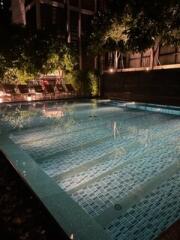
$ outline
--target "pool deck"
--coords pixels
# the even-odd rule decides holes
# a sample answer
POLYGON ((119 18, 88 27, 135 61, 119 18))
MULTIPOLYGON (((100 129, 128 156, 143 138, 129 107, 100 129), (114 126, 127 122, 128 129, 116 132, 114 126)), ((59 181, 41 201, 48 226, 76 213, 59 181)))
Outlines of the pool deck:
POLYGON ((179 220, 171 226, 158 237, 157 240, 179 240, 180 238, 180 220, 179 220))

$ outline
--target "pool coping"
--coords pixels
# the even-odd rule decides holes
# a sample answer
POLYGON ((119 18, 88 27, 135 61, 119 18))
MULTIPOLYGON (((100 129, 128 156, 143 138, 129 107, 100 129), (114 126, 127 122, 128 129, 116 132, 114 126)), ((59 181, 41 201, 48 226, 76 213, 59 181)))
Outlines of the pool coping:
POLYGON ((113 106, 125 108, 130 109, 146 111, 152 112, 159 113, 167 114, 180 116, 180 106, 171 105, 167 105, 148 103, 140 102, 128 101, 114 100, 112 98, 108 104, 113 106))
POLYGON ((40 99, 28 101, 27 100, 7 101, 0 102, 0 105, 7 104, 15 104, 13 105, 20 104, 27 104, 36 103, 41 102, 39 103, 46 102, 50 102, 63 101, 61 102, 66 101, 76 101, 76 100, 78 101, 83 99, 84 100, 93 100, 95 99, 104 100, 107 98, 101 98, 97 96, 98 97, 87 97, 75 96, 72 96, 63 98, 47 99, 40 99))
POLYGON ((56 182, 48 176, 32 158, 25 152, 16 145, 13 141, 9 139, 7 135, 0 135, 0 150, 5 156, 11 164, 18 174, 27 184, 43 204, 56 221, 69 237, 73 235, 73 239, 84 240, 108 240, 111 238, 96 221, 82 210, 82 209, 76 202, 72 200, 70 196, 58 186, 56 182), (49 189, 51 189, 51 194, 47 194, 49 189))

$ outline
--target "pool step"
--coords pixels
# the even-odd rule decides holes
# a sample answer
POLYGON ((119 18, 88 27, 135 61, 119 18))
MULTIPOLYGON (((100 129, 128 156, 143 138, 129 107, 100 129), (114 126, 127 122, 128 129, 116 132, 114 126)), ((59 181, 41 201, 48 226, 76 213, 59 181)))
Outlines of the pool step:
MULTIPOLYGON (((128 156, 126 154, 128 146, 129 147, 131 147, 132 152, 138 148, 140 144, 136 143, 132 143, 131 141, 131 144, 125 146, 119 145, 119 149, 117 149, 117 148, 106 153, 100 157, 87 162, 80 165, 69 170, 69 171, 58 174, 53 177, 59 184, 62 188, 62 182, 64 181, 68 182, 67 178, 73 182, 73 178, 77 175, 83 173, 88 177, 82 181, 84 185, 86 181, 89 183, 90 180, 88 176, 88 173, 92 170, 91 176, 92 180, 97 175, 102 177, 102 172, 107 173, 109 169, 107 165, 111 165, 110 166, 111 169, 113 165, 113 169, 114 169, 116 165, 121 166, 127 163, 128 163, 128 156), (98 168, 99 165, 99 169, 100 168, 96 175, 94 175, 93 170, 94 169, 98 168)), ((67 187, 63 187, 67 190, 71 191, 72 190, 65 188, 67 187)), ((77 185, 81 185, 79 179, 79 184, 77 185)), ((74 190, 73 186, 70 187, 74 190)))
MULTIPOLYGON (((87 162, 83 163, 80 165, 70 169, 69 171, 58 173, 60 174, 54 175, 54 179, 60 184, 60 186, 68 190, 63 184, 69 180, 72 184, 71 189, 75 184, 75 178, 78 178, 78 182, 77 186, 81 185, 81 184, 83 180, 83 184, 88 183, 89 183, 90 179, 92 179, 98 176, 102 176, 103 178, 102 171, 106 174, 110 174, 109 171, 109 166, 111 170, 116 168, 114 167, 125 165, 123 164, 128 164, 129 161, 134 161, 133 157, 135 157, 134 155, 141 156, 143 154, 142 150, 144 149, 144 145, 141 145, 137 142, 133 143, 135 142, 130 141, 130 144, 129 142, 122 144, 124 143, 119 143, 118 147, 113 150, 109 152, 109 151, 102 156, 100 157, 87 162), (138 155, 135 152, 139 151, 138 155), (130 153, 128 150, 131 149, 130 153), (84 180, 81 179, 83 176, 84 180), (102 163, 102 166, 99 164, 102 163), (92 170, 95 169, 95 171, 92 170), (119 148, 119 153, 118 151, 119 148), (99 167, 99 172, 98 170, 99 167), (84 177, 83 175, 84 172, 84 177)), ((153 150, 155 144, 159 142, 159 138, 163 138, 161 134, 158 139, 156 135, 156 138, 152 139, 153 142, 149 147, 153 150)), ((49 171, 47 171, 48 175, 49 171)), ((166 135, 163 136, 164 138, 166 135)), ((168 137, 168 132, 167 134, 168 137)), ((156 150, 156 145, 155 148, 156 150)))
POLYGON ((142 184, 141 184, 132 191, 128 193, 128 195, 116 203, 114 206, 107 209, 101 214, 96 217, 95 218, 98 223, 103 227, 105 227, 114 219, 122 215, 132 206, 136 204, 143 198, 151 192, 161 184, 172 176, 180 171, 180 160, 178 160, 168 167, 163 171, 146 182, 142 184), (119 210, 115 208, 117 207, 115 206, 119 206, 119 210))
POLYGON ((180 219, 180 204, 179 200, 180 182, 180 171, 171 176, 167 179, 161 183, 148 194, 135 204, 128 209, 128 210, 112 220, 105 228, 106 232, 111 235, 111 239, 116 240, 136 240, 134 239, 143 240, 150 240, 156 239, 159 234, 167 229, 171 225, 179 219, 180 219))
MULTIPOLYGON (((93 145, 83 149, 83 150, 78 151, 74 156, 74 152, 63 155, 62 154, 53 159, 52 158, 42 162, 41 165, 44 170, 51 176, 55 176, 57 174, 61 175, 62 174, 67 172, 71 172, 75 167, 78 171, 78 168, 91 161, 95 163, 96 159, 105 155, 110 152, 112 148, 116 148, 118 153, 118 148, 122 148, 120 149, 119 150, 123 150, 124 146, 127 151, 132 150, 130 144, 134 145, 133 142, 135 142, 137 148, 141 146, 146 147, 146 141, 140 142, 141 138, 137 139, 132 138, 128 139, 119 137, 115 140, 111 138, 108 140, 98 144, 99 147, 97 152, 96 146, 97 148, 97 146, 93 144, 93 145), (54 166, 53 168, 51 167, 54 166)), ((167 132, 167 130, 159 132, 154 129, 152 130, 154 132, 152 136, 151 135, 149 140, 148 138, 148 142, 147 146, 149 146, 150 142, 151 142, 157 139, 164 138, 164 137, 169 135, 170 132, 178 131, 178 127, 174 130, 170 129, 167 132)))
POLYGON ((156 146, 154 148, 146 149, 149 150, 136 156, 127 164, 125 168, 121 167, 111 170, 110 171, 110 175, 107 171, 102 177, 98 176, 90 181, 78 186, 78 187, 69 191, 75 201, 79 203, 84 209, 87 213, 93 216, 99 215, 108 208, 112 206, 120 199, 118 198, 123 198, 131 191, 142 183, 147 181, 151 178, 157 175, 171 165, 172 162, 176 161, 179 157, 177 152, 171 153, 171 149, 174 141, 178 140, 179 133, 171 139, 173 140, 167 144, 164 142, 162 143, 166 145, 166 149, 164 153, 158 154, 161 149, 162 145, 156 146))
MULTIPOLYGON (((39 163, 40 162, 46 159, 52 158, 57 155, 61 153, 63 154, 65 150, 66 151, 74 151, 74 146, 76 151, 79 149, 77 148, 81 149, 84 147, 91 145, 95 140, 95 145, 97 142, 99 137, 99 142, 102 142, 102 138, 105 133, 106 132, 110 132, 109 136, 110 138, 113 134, 112 129, 94 129, 93 133, 91 129, 86 131, 86 136, 84 131, 83 134, 84 138, 78 135, 75 137, 71 137, 71 135, 63 136, 66 138, 64 139, 60 138, 62 137, 51 139, 45 139, 37 144, 37 142, 36 141, 34 145, 32 142, 29 144, 21 144, 21 147, 29 152, 33 158, 37 159, 39 163), (85 142, 93 138, 95 139, 88 141, 90 142, 84 145, 85 142), (98 134, 99 132, 100 136, 94 136, 98 134), (81 143, 83 144, 79 144, 79 141, 83 142, 81 143)), ((123 137, 123 134, 127 133, 128 126, 130 125, 131 121, 135 122, 134 118, 130 118, 127 123, 125 122, 122 124, 121 122, 122 127, 126 129, 121 131, 121 137, 123 137)), ((141 120, 140 122, 138 117, 137 121, 137 124, 141 126, 141 120)), ((146 116, 144 119, 141 115, 142 120, 146 121, 146 116)), ((163 121, 166 121, 163 123, 167 123, 167 119, 163 121)), ((16 141, 16 138, 13 139, 16 141)), ((105 139, 106 141, 106 136, 105 139)))
MULTIPOLYGON (((125 168, 129 166, 128 165, 135 162, 135 160, 139 161, 141 160, 144 154, 144 152, 140 151, 144 149, 142 148, 138 150, 141 150, 136 153, 133 154, 133 150, 135 150, 137 145, 134 144, 134 149, 132 144, 132 151, 126 156, 122 156, 121 162, 115 166, 113 164, 111 168, 106 170, 102 173, 98 175, 98 174, 91 179, 86 181, 86 180, 82 183, 68 191, 70 195, 71 194, 72 194, 79 190, 87 187, 94 183, 99 181, 105 177, 112 174, 117 171, 121 171, 122 173, 123 169, 125 172, 125 168), (122 159, 124 159, 125 158, 124 162, 122 159)), ((151 151, 156 151, 158 144, 158 140, 159 142, 158 138, 154 143, 156 143, 157 144, 152 147, 151 145, 150 148, 145 152, 147 156, 147 154, 153 152, 151 151)), ((107 156, 107 158, 111 159, 111 156, 107 156)), ((175 135, 174 138, 176 137, 175 135)), ((67 189, 66 190, 67 192, 67 189)))

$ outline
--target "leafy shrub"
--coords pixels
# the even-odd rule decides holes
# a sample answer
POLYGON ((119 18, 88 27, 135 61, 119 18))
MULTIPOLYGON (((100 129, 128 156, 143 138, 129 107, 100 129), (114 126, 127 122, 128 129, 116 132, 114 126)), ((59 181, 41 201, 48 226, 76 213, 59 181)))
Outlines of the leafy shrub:
POLYGON ((7 69, 4 73, 2 78, 1 79, 1 83, 12 84, 23 84, 29 82, 27 81, 33 78, 31 74, 28 73, 24 70, 25 71, 21 70, 17 69, 19 68, 7 68, 7 69))
POLYGON ((95 97, 99 95, 99 74, 97 72, 93 71, 89 71, 88 73, 89 87, 91 96, 95 97))
MULTIPOLYGON (((81 70, 75 72, 73 78, 71 79, 70 78, 70 83, 75 86, 79 91, 79 92, 82 96, 89 97, 95 97, 99 95, 99 75, 97 72, 88 70, 90 71, 81 70), (73 82, 72 80, 73 79, 73 82)), ((65 79, 66 81, 66 78, 65 79)))

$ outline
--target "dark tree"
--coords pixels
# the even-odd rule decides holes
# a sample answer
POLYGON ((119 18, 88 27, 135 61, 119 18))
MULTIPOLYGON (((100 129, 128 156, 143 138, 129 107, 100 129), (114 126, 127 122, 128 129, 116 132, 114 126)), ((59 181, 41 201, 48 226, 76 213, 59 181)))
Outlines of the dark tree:
POLYGON ((122 54, 127 51, 136 52, 142 52, 152 47, 152 66, 157 64, 157 51, 160 45, 167 44, 176 46, 180 44, 180 4, 179 0, 164 0, 166 1, 156 0, 147 1, 141 0, 109 0, 108 11, 104 13, 98 13, 93 22, 93 32, 91 36, 91 42, 90 49, 93 49, 94 53, 109 51, 110 50, 115 52, 115 62, 117 62, 118 50, 122 54))

